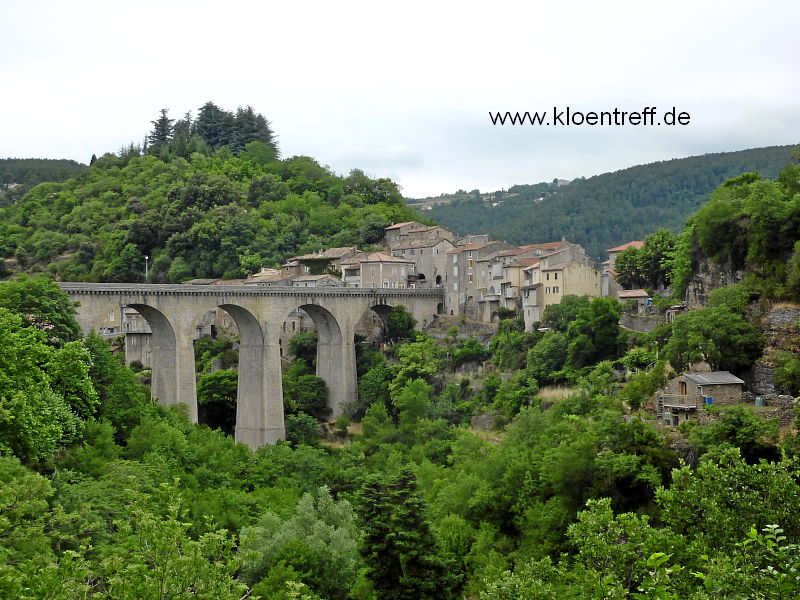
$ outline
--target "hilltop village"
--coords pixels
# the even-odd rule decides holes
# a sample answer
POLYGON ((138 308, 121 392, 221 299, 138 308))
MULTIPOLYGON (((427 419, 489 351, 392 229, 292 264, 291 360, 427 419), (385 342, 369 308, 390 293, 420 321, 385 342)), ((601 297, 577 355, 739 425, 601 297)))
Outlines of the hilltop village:
MULTIPOLYGON (((457 316, 479 323, 498 323, 501 315, 522 317, 526 331, 532 331, 541 321, 546 307, 560 303, 565 296, 612 297, 624 303, 634 302, 637 312, 645 311, 650 295, 643 289, 625 290, 615 279, 614 261, 618 254, 629 247, 641 248, 643 241, 632 241, 608 250, 608 259, 598 269, 580 245, 566 241, 548 242, 515 246, 502 241, 490 240, 488 234, 473 234, 461 237, 445 227, 412 221, 393 224, 385 229, 384 249, 365 253, 354 246, 322 249, 318 252, 292 257, 278 269, 264 268, 245 279, 190 279, 183 283, 193 285, 242 285, 309 288, 330 287, 403 289, 440 288, 445 289, 444 302, 437 307, 439 315, 457 316)), ((97 331, 108 340, 125 333, 125 354, 128 362, 137 361, 146 366, 151 364, 150 325, 134 308, 124 307, 119 315, 111 314, 97 331)), ((232 319, 223 309, 208 313, 196 328, 195 339, 235 327, 232 319)), ((313 321, 303 310, 297 310, 286 316, 280 345, 285 348, 295 333, 314 329, 313 321)), ((379 336, 382 324, 378 315, 367 314, 359 324, 358 332, 369 340, 379 336)))
POLYGON ((385 229, 384 250, 364 253, 354 246, 323 249, 316 253, 292 257, 278 269, 265 269, 243 280, 193 279, 183 283, 209 285, 243 285, 310 287, 334 286, 360 288, 445 288, 445 299, 438 312, 488 323, 497 321, 502 310, 511 311, 523 317, 527 331, 540 321, 545 307, 558 303, 567 295, 587 296, 591 298, 611 296, 624 301, 633 298, 648 298, 645 290, 625 290, 615 281, 614 258, 627 247, 641 247, 642 241, 633 241, 608 250, 608 259, 598 268, 580 245, 566 241, 546 242, 517 246, 501 241, 490 240, 488 234, 473 234, 461 237, 445 227, 412 221, 393 224, 385 229))

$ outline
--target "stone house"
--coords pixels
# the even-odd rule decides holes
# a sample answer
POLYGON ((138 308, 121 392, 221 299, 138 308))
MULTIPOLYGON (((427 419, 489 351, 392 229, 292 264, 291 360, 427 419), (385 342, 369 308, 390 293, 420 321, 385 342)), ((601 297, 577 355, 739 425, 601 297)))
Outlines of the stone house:
POLYGON ((448 238, 439 238, 432 240, 409 241, 401 244, 392 250, 392 256, 415 262, 415 287, 442 287, 446 279, 446 253, 455 247, 454 243, 448 238))
POLYGON ((602 264, 601 279, 601 293, 602 297, 614 296, 619 291, 623 289, 615 279, 617 273, 614 268, 614 264, 617 256, 623 251, 631 247, 639 249, 643 246, 644 242, 640 240, 634 240, 607 250, 609 259, 602 264))
POLYGON ((342 262, 342 277, 345 287, 361 287, 361 263, 359 262, 360 258, 358 259, 350 259, 346 262, 342 262))
POLYGON ((341 279, 331 274, 321 274, 319 275, 303 275, 293 278, 291 282, 291 287, 340 287, 344 285, 341 279))
MULTIPOLYGON (((414 261, 381 253, 369 253, 360 260, 360 287, 367 288, 409 288, 409 277, 413 278, 415 271, 414 261)), ((345 275, 347 278, 349 267, 345 265, 345 275)))
POLYGON ((479 296, 478 279, 479 269, 478 260, 514 247, 505 242, 489 241, 457 246, 446 253, 447 259, 446 271, 445 302, 447 311, 451 314, 464 314, 474 319, 478 318, 479 309, 477 300, 479 296))
POLYGON ((460 246, 479 243, 489 242, 489 234, 468 234, 462 237, 455 240, 455 245, 460 246))
POLYGON ((430 226, 417 222, 405 222, 395 224, 385 228, 384 233, 385 242, 388 248, 392 251, 399 248, 405 244, 417 242, 433 242, 446 239, 452 242, 455 237, 454 233, 450 230, 439 225, 430 226))
POLYGON ((559 304, 565 295, 587 296, 593 298, 600 296, 600 273, 589 262, 579 245, 578 248, 568 247, 544 256, 536 263, 523 269, 524 281, 521 289, 523 314, 526 330, 530 331, 535 323, 541 321, 545 308, 553 304, 559 304))
POLYGON ((305 268, 305 272, 313 274, 321 274, 332 271, 340 272, 343 261, 361 253, 355 246, 351 247, 341 247, 331 248, 314 253, 293 257, 289 261, 295 261, 305 268))
POLYGON ((676 426, 685 421, 696 417, 696 411, 701 410, 704 405, 730 405, 742 403, 743 397, 743 387, 744 381, 727 371, 703 372, 684 373, 668 381, 665 392, 658 395, 656 407, 657 418, 663 419, 664 423, 676 426))
POLYGON ((630 302, 634 303, 635 312, 641 313, 645 312, 647 308, 651 303, 650 295, 644 289, 636 289, 634 290, 620 290, 616 292, 616 296, 622 305, 626 305, 630 302))
POLYGON ((272 286, 287 286, 291 285, 291 280, 297 275, 287 275, 283 270, 275 269, 262 268, 259 272, 250 276, 243 281, 244 285, 255 285, 271 287, 272 286))

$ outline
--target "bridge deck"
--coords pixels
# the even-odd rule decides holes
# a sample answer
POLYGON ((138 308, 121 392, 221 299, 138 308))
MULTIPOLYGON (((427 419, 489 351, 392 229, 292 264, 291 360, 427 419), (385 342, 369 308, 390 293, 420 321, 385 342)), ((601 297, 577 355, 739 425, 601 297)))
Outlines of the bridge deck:
POLYGON ((255 285, 214 285, 99 283, 62 282, 58 284, 65 292, 73 294, 144 294, 211 295, 228 294, 250 296, 306 296, 371 297, 399 298, 401 297, 436 298, 444 296, 444 288, 350 288, 329 286, 323 287, 263 286, 255 285))

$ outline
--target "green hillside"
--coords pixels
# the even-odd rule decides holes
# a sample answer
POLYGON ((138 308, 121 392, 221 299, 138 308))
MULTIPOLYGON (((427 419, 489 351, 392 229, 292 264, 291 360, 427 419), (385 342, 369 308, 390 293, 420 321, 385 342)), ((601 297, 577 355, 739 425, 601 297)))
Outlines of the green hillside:
POLYGON ((436 204, 424 214, 460 233, 485 232, 495 238, 514 243, 538 242, 564 238, 582 244, 592 256, 601 257, 606 249, 633 239, 639 239, 661 227, 678 232, 689 216, 695 213, 721 183, 744 172, 757 171, 765 178, 774 178, 789 161, 792 146, 773 146, 736 152, 718 153, 641 165, 615 172, 573 181, 568 185, 557 186, 557 182, 513 186, 504 193, 488 195, 476 191, 455 195, 450 203, 436 204))
POLYGON ((404 204, 396 185, 388 179, 372 179, 355 169, 346 177, 338 176, 311 158, 299 155, 282 160, 268 121, 248 107, 233 113, 207 102, 195 119, 170 120, 165 108, 154 122, 144 149, 132 145, 115 154, 106 154, 66 182, 40 184, 17 201, 0 206, 0 255, 8 269, 18 271, 49 271, 65 281, 142 281, 148 256, 151 282, 176 282, 192 277, 239 277, 262 266, 277 266, 288 257, 327 247, 374 244, 382 239, 384 228, 393 222, 411 220, 415 216, 404 204))
POLYGON ((44 182, 63 182, 87 167, 73 160, 60 159, 12 158, 0 159, 0 206, 16 200, 37 184, 44 182))

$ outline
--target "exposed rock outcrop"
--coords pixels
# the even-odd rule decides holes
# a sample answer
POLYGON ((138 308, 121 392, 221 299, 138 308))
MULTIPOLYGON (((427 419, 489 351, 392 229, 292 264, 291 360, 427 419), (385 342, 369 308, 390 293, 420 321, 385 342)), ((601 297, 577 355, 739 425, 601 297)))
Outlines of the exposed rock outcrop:
POLYGON ((705 307, 708 293, 715 289, 740 282, 743 277, 743 271, 735 269, 729 264, 719 264, 706 258, 697 263, 694 273, 688 284, 686 298, 687 307, 691 310, 705 307))

